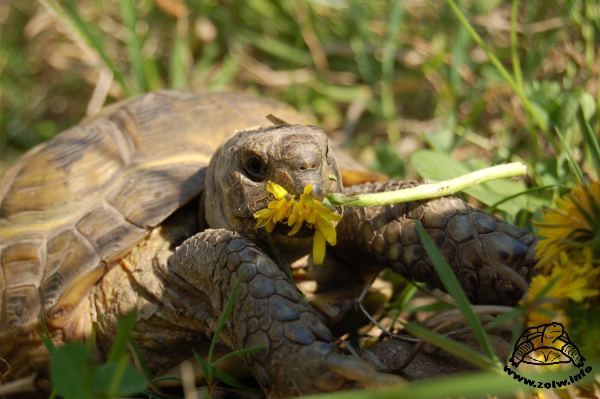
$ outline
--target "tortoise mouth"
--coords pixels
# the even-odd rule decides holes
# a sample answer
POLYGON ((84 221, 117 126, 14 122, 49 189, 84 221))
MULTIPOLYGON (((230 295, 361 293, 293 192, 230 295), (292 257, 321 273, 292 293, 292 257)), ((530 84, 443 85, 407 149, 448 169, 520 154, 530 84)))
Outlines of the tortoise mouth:
POLYGON ((309 227, 305 224, 300 228, 298 232, 291 236, 287 235, 292 228, 286 224, 279 223, 274 227, 273 233, 278 235, 283 236, 289 237, 289 239, 293 239, 294 237, 299 238, 306 238, 311 237, 315 234, 315 230, 309 227))

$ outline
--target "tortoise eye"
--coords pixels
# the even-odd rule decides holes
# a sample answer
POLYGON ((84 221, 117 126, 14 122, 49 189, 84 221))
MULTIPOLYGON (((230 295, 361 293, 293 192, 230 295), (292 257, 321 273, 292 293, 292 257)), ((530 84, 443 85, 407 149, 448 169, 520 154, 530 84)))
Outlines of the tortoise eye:
POLYGON ((261 182, 265 180, 266 176, 266 167, 262 160, 256 156, 251 156, 245 160, 243 166, 243 171, 246 176, 251 180, 255 182, 261 182))

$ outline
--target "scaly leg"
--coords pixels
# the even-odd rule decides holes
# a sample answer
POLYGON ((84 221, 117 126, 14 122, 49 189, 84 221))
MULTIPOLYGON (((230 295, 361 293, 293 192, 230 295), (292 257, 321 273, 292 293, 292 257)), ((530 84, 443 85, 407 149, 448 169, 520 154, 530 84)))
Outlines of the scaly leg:
MULTIPOLYGON (((272 260, 253 243, 240 235, 226 230, 218 229, 204 231, 185 241, 169 260, 168 271, 172 278, 179 279, 178 285, 184 284, 202 292, 209 299, 211 318, 215 321, 220 316, 235 283, 239 279, 240 284, 231 314, 219 339, 224 344, 234 349, 238 349, 258 346, 263 347, 263 351, 246 355, 246 360, 262 388, 272 397, 282 397, 315 392, 329 391, 366 385, 389 383, 395 380, 394 376, 377 373, 374 368, 362 360, 343 355, 333 343, 331 333, 318 318, 315 312, 304 300, 301 294, 272 260)), ((209 323, 214 330, 214 321, 209 323)))
MULTIPOLYGON (((413 280, 426 282, 432 287, 443 288, 441 283, 421 243, 415 228, 415 219, 420 221, 449 262, 471 301, 475 303, 512 305, 520 299, 533 272, 535 239, 531 234, 472 207, 456 197, 445 197, 433 200, 366 208, 345 208, 343 219, 338 226, 338 245, 334 248, 335 254, 353 265, 353 269, 359 273, 374 263, 387 267, 413 280)), ((346 188, 347 193, 373 192, 395 190, 416 185, 410 182, 392 181, 383 184, 369 183, 346 188)))

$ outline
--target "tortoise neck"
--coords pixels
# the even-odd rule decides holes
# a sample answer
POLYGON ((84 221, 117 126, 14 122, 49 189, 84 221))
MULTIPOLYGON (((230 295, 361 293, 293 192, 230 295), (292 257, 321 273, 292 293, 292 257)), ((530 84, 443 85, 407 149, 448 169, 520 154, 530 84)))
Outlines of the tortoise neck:
POLYGON ((206 218, 205 199, 205 190, 203 190, 200 195, 198 199, 198 206, 197 219, 198 231, 203 231, 209 228, 208 222, 206 218))

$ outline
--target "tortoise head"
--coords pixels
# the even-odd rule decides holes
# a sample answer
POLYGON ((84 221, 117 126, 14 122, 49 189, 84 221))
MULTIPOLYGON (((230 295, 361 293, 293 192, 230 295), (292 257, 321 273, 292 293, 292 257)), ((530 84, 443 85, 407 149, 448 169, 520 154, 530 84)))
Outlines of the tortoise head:
MULTIPOLYGON (((223 144, 216 152, 210 162, 207 173, 204 196, 204 217, 210 228, 223 228, 236 231, 252 239, 264 242, 267 237, 264 229, 256 229, 256 221, 253 216, 255 212, 267 206, 272 197, 267 191, 267 182, 271 181, 280 185, 293 195, 299 196, 307 184, 313 184, 313 195, 318 199, 323 199, 326 193, 342 191, 340 174, 326 135, 321 129, 313 126, 283 124, 239 132, 223 144)), ((275 243, 284 251, 300 254, 310 248, 313 232, 302 229, 299 233, 291 237, 287 235, 288 229, 286 225, 278 225, 272 234, 275 243)))

